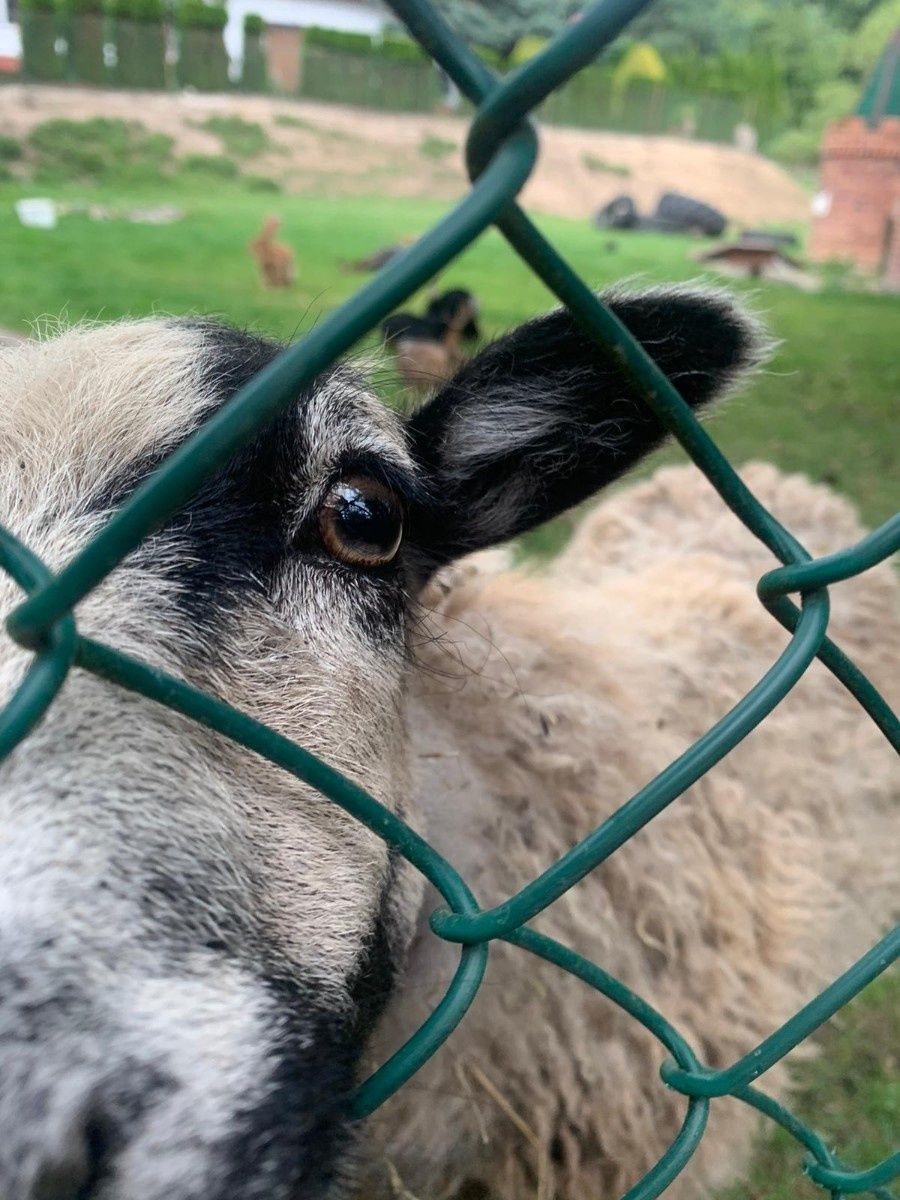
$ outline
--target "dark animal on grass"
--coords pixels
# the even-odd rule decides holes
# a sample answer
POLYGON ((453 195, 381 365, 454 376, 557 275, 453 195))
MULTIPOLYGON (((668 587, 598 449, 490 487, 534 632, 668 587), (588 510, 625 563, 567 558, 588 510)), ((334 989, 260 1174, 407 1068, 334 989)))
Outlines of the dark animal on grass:
MULTIPOLYGON (((439 995, 458 953, 428 932, 435 900, 404 857, 297 778, 155 703, 75 668, 38 727, 0 766, 0 1196, 8 1200, 372 1200, 395 1196, 583 1199, 619 1195, 671 1141, 685 1106, 657 1077, 663 1050, 629 1018, 573 979, 508 947, 494 947, 487 984, 446 1048, 367 1123, 351 1118, 356 1083, 415 1028, 439 995)), ((770 561, 694 469, 669 469, 589 512, 564 557, 540 576, 497 564, 495 547, 595 495, 661 443, 664 432, 626 378, 563 311, 531 321, 483 350, 408 419, 383 406, 349 365, 329 367, 76 607, 79 630, 228 701, 333 764, 427 836, 490 906, 532 879, 705 732, 776 660, 786 636, 756 603, 753 584, 770 561)), ((873 935, 898 886, 883 870, 894 765, 856 702, 816 667, 765 726, 536 922, 657 1004, 712 1066, 742 1055, 805 1001, 873 935)), ((86 544, 137 486, 279 353, 277 344, 206 322, 155 319, 81 329, 0 349, 0 521, 56 571, 86 544)), ((761 356, 759 327, 719 293, 661 290, 606 298, 698 411, 736 384, 761 356)), ((878 683, 898 651, 897 585, 885 567, 833 590, 835 637, 878 683)), ((827 490, 761 465, 747 479, 817 555, 860 535, 850 508, 827 490)), ((738 1172, 755 1126, 747 1111, 723 1101, 678 1194, 696 1196, 738 1172)), ((33 657, 6 637, 0 655, 0 700, 13 695, 33 657)), ((3 612, 21 602, 21 590, 3 576, 3 612)))
POLYGON ((439 322, 446 328, 458 332, 461 341, 473 344, 481 340, 481 332, 477 322, 479 312, 477 302, 472 293, 464 289, 451 289, 432 298, 426 307, 426 316, 439 322))
POLYGON ((379 270, 401 254, 415 239, 411 236, 405 236, 396 243, 380 248, 372 253, 357 260, 347 261, 342 264, 344 271, 367 272, 379 270))
POLYGON ((395 314, 382 323, 382 336, 386 345, 394 352, 398 374, 406 387, 413 392, 426 392, 450 378, 464 362, 463 343, 480 341, 477 304, 471 293, 462 289, 455 289, 435 297, 429 302, 424 317, 406 312, 395 314))

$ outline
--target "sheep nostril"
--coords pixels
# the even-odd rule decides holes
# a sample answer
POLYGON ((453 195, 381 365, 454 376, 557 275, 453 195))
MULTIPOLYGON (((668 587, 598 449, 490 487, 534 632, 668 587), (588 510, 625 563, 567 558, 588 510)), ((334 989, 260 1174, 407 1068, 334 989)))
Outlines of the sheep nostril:
POLYGON ((79 1108, 59 1131, 53 1143, 46 1146, 43 1159, 36 1174, 27 1200, 91 1200, 107 1170, 111 1144, 110 1130, 107 1122, 92 1102, 79 1108))

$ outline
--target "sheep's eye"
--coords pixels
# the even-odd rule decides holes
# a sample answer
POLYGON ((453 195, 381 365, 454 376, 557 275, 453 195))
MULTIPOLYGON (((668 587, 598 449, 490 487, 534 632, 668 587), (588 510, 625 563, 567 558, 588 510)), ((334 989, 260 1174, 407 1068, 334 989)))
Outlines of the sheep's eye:
POLYGON ((401 542, 403 531, 403 511, 399 500, 390 488, 376 479, 364 476, 355 476, 340 480, 332 486, 319 512, 319 528, 325 547, 336 558, 349 565, 364 567, 385 565, 395 557, 401 542))

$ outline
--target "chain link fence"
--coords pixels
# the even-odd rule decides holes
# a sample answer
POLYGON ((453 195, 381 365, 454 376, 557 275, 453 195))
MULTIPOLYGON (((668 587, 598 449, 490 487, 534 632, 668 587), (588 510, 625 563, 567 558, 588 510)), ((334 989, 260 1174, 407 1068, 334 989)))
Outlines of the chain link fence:
POLYGON ((609 998, 655 1035, 670 1054, 661 1071, 663 1082, 688 1098, 681 1130, 652 1170, 628 1192, 626 1200, 650 1200, 661 1195, 690 1159, 703 1135, 712 1099, 728 1095, 754 1107, 786 1129, 809 1152, 804 1169, 833 1198, 867 1193, 889 1200, 886 1185, 900 1173, 900 1152, 865 1170, 849 1169, 815 1132, 752 1084, 895 960, 900 950, 900 929, 896 929, 753 1051, 724 1070, 706 1069, 679 1033, 651 1006, 598 966, 525 924, 595 868, 696 781, 765 719, 818 657, 854 696, 895 748, 900 748, 900 722, 870 682, 828 637, 829 585, 859 574, 900 549, 900 514, 851 548, 816 561, 755 499, 661 371, 514 202, 537 160, 537 139, 527 115, 606 46, 650 0, 603 0, 503 84, 456 38, 428 0, 393 0, 390 7, 478 110, 466 146, 472 189, 445 218, 306 337, 286 350, 163 464, 121 507, 87 546, 55 576, 7 530, 0 528, 0 563, 27 595, 6 622, 11 637, 34 653, 26 675, 0 715, 0 759, 10 753, 40 721, 73 667, 86 670, 185 714, 306 781, 386 840, 426 876, 447 902, 430 917, 433 934, 460 945, 459 965, 445 995, 420 1029, 356 1091, 355 1111, 359 1118, 369 1114, 412 1077, 454 1031, 481 985, 491 940, 499 938, 550 961, 609 998), (483 911, 462 877, 421 837, 359 787, 291 741, 222 702, 80 633, 72 610, 139 542, 164 524, 198 489, 326 367, 493 224, 608 354, 629 372, 644 399, 740 519, 783 565, 761 578, 757 593, 768 610, 793 636, 778 660, 750 692, 693 746, 550 868, 501 905, 483 911))
MULTIPOLYGON (((783 121, 764 110, 756 97, 701 90, 636 79, 619 88, 612 70, 595 67, 585 70, 550 95, 540 109, 540 119, 546 123, 625 134, 686 136, 727 145, 734 144, 736 127, 746 123, 753 127, 763 144, 783 128, 783 121)), ((400 60, 376 51, 357 53, 318 43, 308 37, 301 49, 299 95, 307 99, 350 104, 374 110, 435 114, 442 102, 442 85, 437 73, 428 61, 400 60)))

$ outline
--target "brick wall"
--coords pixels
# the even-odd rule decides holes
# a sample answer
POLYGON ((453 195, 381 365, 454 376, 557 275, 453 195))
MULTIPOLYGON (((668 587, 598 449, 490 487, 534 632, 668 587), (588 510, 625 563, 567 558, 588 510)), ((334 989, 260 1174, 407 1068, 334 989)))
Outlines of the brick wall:
POLYGON ((826 132, 823 144, 819 190, 827 197, 827 210, 814 219, 810 249, 810 256, 817 260, 839 259, 852 262, 864 271, 879 272, 886 268, 890 245, 893 240, 892 256, 900 254, 896 245, 898 234, 891 237, 893 213, 900 197, 900 118, 887 117, 872 129, 863 118, 852 117, 831 125, 826 132))
POLYGON ((884 269, 884 284, 887 289, 896 292, 900 292, 900 194, 895 200, 891 216, 890 234, 884 269))

